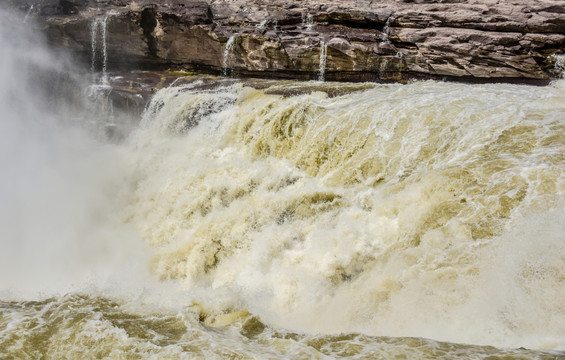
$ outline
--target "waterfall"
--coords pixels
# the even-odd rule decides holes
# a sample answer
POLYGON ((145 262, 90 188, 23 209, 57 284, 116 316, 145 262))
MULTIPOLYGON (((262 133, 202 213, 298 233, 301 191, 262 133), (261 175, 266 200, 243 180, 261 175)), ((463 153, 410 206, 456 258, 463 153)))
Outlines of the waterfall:
POLYGON ((402 63, 403 55, 401 52, 397 52, 393 57, 382 56, 380 59, 379 72, 378 70, 379 75, 379 79, 383 79, 386 78, 390 79, 395 76, 400 76, 400 74, 402 63))
POLYGON ((99 132, 105 134, 112 131, 111 128, 115 126, 114 121, 114 109, 111 94, 114 88, 108 83, 97 84, 95 83, 88 86, 85 91, 86 98, 91 105, 90 108, 90 113, 100 120, 95 124, 99 132))
POLYGON ((91 49, 92 53, 91 60, 91 70, 93 74, 98 70, 102 71, 101 84, 108 84, 107 69, 107 61, 108 57, 107 50, 107 26, 109 15, 107 14, 102 17, 99 17, 94 20, 91 25, 91 49))
MULTIPOLYGON (((384 56, 380 58, 379 71, 379 79, 383 79, 387 77, 390 79, 392 77, 389 75, 392 71, 391 70, 398 72, 400 71, 399 64, 394 58, 388 58, 384 56)), ((394 19, 394 15, 390 15, 387 19, 381 33, 380 40, 380 45, 388 45, 389 47, 393 47, 389 38, 391 29, 391 23, 394 19)), ((397 59, 402 59, 403 55, 398 50, 394 57, 397 59)))
POLYGON ((327 58, 327 45, 328 44, 321 40, 320 45, 320 56, 319 69, 319 73, 318 80, 323 82, 325 79, 326 62, 327 58))
POLYGON ((306 15, 302 14, 302 23, 303 27, 305 27, 307 31, 311 31, 314 24, 313 15, 308 13, 306 15))
POLYGON ((91 25, 91 70, 93 78, 92 84, 86 88, 85 93, 88 105, 92 114, 93 114, 101 120, 96 122, 97 133, 103 136, 109 137, 115 127, 113 103, 111 96, 113 89, 110 84, 107 72, 108 51, 107 50, 107 25, 111 14, 105 14, 94 19, 91 25), (98 70, 102 72, 101 77, 97 74, 98 70))
MULTIPOLYGON (((390 359, 563 359, 565 354, 565 242, 565 161, 563 153, 565 78, 546 86, 421 81, 399 84, 302 82, 286 80, 217 81, 205 76, 181 80, 154 93, 139 125, 124 142, 112 143, 90 133, 77 119, 110 130, 115 73, 104 78, 107 18, 93 25, 93 71, 98 72, 87 94, 92 99, 85 108, 75 102, 74 67, 49 51, 36 36, 34 27, 22 23, 24 13, 6 13, 0 6, 0 110, 0 344, 0 359, 91 358, 218 359, 390 359), (68 72, 73 81, 68 89, 53 80, 68 72)), ((319 46, 320 78, 324 80, 329 38, 311 32, 310 76, 317 72, 315 48, 319 46)), ((392 79, 400 62, 389 43, 375 70, 392 79)), ((223 40, 225 69, 236 61, 235 37, 223 40)), ((565 53, 549 59, 554 74, 565 69, 565 53)), ((333 61, 331 76, 339 75, 333 61)), ((120 119, 116 99, 116 123, 120 119)))
POLYGON ((387 58, 385 57, 381 57, 381 61, 379 67, 379 79, 381 79, 381 80, 385 77, 387 70, 389 62, 387 58))
POLYGON ((382 31, 381 38, 381 43, 390 43, 389 37, 390 33, 390 25, 392 17, 393 16, 389 16, 386 21, 382 31))
POLYGON ((307 18, 306 27, 308 31, 311 31, 313 26, 314 26, 313 16, 311 14, 307 14, 307 18))
MULTIPOLYGON (((312 83, 276 82, 271 89, 257 90, 240 84, 218 87, 173 87, 158 91, 147 111, 143 126, 131 145, 135 155, 131 202, 123 215, 156 251, 152 267, 160 278, 181 280, 191 291, 199 286, 221 290, 227 289, 270 326, 314 334, 364 332, 433 338, 468 343, 493 343, 500 346, 544 346, 565 333, 565 323, 554 315, 562 312, 565 249, 563 245, 564 163, 562 155, 564 87, 532 87, 500 84, 470 85, 427 81, 408 84, 362 85, 366 90, 351 92, 352 84, 334 84, 326 86, 348 92, 334 97, 312 89, 312 83), (281 90, 300 94, 280 96, 281 90), (530 218, 529 211, 543 213, 530 218)), ((436 359, 434 355, 416 355, 412 358, 436 359)), ((444 359, 474 357, 468 353, 444 359)), ((209 309, 218 304, 202 301, 209 309)), ((418 339, 418 349, 428 347, 418 339)))
POLYGON ((34 8, 34 4, 32 4, 28 10, 23 20, 23 23, 26 23, 28 19, 34 8))
POLYGON ((268 21, 266 20, 264 20, 260 23, 255 25, 256 30, 261 31, 264 29, 268 21))
POLYGON ((565 78, 565 54, 561 54, 557 55, 558 54, 554 55, 555 61, 555 63, 554 68, 559 75, 560 78, 565 78))
POLYGON ((224 76, 228 76, 229 71, 231 69, 229 65, 230 58, 235 41, 236 35, 232 35, 228 40, 225 46, 225 48, 223 58, 223 74, 224 76))

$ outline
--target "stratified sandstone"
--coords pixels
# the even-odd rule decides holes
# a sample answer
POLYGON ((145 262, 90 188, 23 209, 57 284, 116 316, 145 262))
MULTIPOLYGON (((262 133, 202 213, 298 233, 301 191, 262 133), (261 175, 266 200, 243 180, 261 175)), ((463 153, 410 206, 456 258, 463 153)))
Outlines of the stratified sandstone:
POLYGON ((415 78, 445 78, 469 81, 495 81, 546 82, 557 76, 555 64, 559 54, 565 53, 565 0, 373 0, 313 0, 307 1, 291 0, 171 0, 167 1, 147 0, 51 0, 43 2, 37 17, 52 43, 69 49, 89 63, 93 52, 91 28, 94 19, 108 15, 106 43, 109 69, 139 69, 176 67, 230 75, 314 79, 323 69, 327 80, 394 81, 415 78), (324 48, 326 52, 325 67, 320 66, 324 48))

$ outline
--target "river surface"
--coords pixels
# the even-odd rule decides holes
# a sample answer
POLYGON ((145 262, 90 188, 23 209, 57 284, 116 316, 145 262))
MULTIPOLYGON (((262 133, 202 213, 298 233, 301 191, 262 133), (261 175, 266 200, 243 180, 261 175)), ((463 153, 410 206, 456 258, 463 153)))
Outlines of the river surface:
POLYGON ((542 87, 501 84, 473 85, 427 81, 404 84, 361 84, 196 78, 182 79, 156 93, 136 127, 120 142, 105 140, 103 128, 117 119, 116 114, 57 109, 51 97, 44 98, 36 82, 38 74, 61 71, 62 61, 2 12, 0 29, 1 58, 0 189, 0 359, 565 359, 565 80, 542 87))

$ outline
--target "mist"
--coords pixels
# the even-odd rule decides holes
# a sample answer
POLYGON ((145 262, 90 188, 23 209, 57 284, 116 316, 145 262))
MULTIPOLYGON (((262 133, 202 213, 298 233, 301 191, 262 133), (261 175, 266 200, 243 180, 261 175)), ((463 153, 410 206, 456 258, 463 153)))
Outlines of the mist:
POLYGON ((88 118, 77 103, 68 103, 61 94, 55 93, 59 79, 78 78, 77 71, 63 54, 53 54, 44 44, 40 35, 34 33, 29 23, 24 24, 22 14, 0 10, 0 44, 2 51, 0 58, 0 120, 0 265, 0 290, 13 296, 50 295, 83 286, 115 281, 121 276, 130 280, 144 273, 145 257, 142 242, 119 218, 118 210, 124 198, 124 165, 119 146, 99 141, 99 136, 92 132, 92 122, 106 120, 88 118))

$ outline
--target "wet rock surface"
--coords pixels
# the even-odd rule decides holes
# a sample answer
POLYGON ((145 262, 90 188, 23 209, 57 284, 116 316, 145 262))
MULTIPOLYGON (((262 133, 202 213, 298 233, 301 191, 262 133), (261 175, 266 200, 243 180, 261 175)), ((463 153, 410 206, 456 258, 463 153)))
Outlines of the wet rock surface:
MULTIPOLYGON (((133 1, 125 0, 50 0, 35 8, 35 17, 53 45, 69 49, 86 64, 90 63, 94 53, 92 25, 96 18, 107 17, 105 43, 108 69, 133 70, 179 68, 233 76, 251 76, 277 78, 318 79, 345 81, 400 81, 416 78, 442 78, 469 81, 507 81, 543 83, 558 76, 555 65, 559 55, 565 53, 565 2, 561 0, 468 0, 441 0, 324 1, 208 0, 133 1)), ((31 1, 17 3, 24 11, 31 6, 31 1)))

